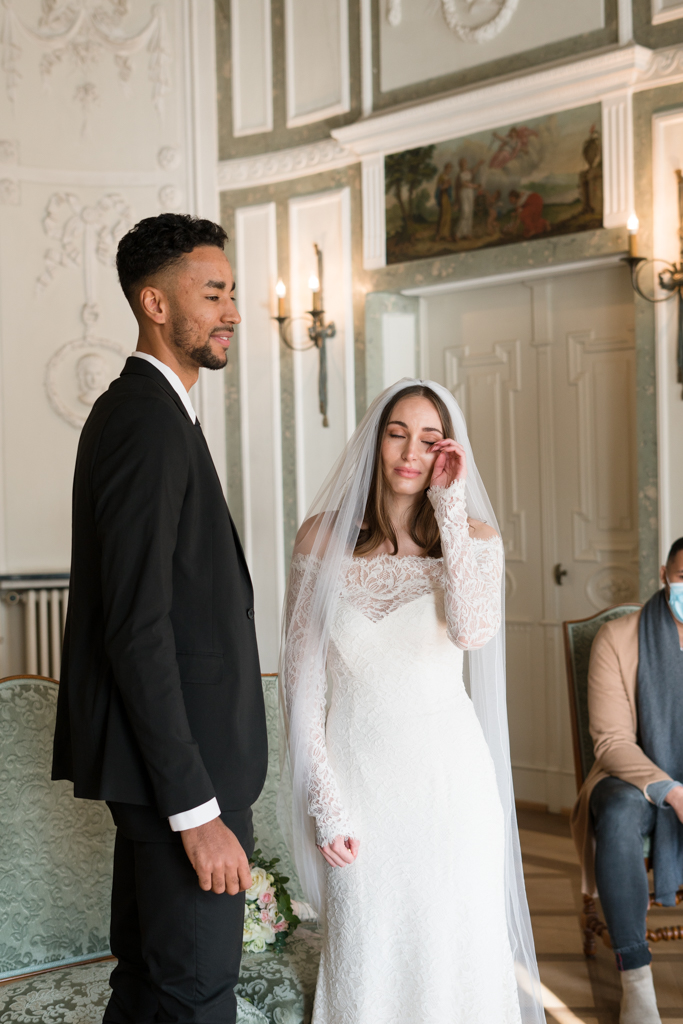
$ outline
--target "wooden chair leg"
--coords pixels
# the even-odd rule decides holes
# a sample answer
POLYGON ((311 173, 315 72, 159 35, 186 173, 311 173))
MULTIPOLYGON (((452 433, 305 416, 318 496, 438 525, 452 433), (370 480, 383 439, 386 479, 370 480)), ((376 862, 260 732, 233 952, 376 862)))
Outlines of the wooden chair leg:
POLYGON ((599 917, 592 897, 584 895, 583 900, 583 912, 580 918, 584 939, 583 947, 585 957, 594 958, 596 954, 596 937, 600 935, 606 947, 611 949, 611 942, 606 924, 599 917))

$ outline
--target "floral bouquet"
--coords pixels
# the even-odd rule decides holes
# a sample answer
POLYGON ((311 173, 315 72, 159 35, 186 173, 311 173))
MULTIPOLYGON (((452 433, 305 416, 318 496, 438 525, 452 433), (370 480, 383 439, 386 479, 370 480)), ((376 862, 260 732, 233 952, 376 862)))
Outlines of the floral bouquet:
POLYGON ((278 872, 276 866, 279 862, 278 857, 266 862, 261 851, 256 849, 250 863, 253 884, 246 894, 243 946, 244 952, 263 952, 269 947, 278 953, 283 949, 287 936, 293 932, 301 921, 293 911, 290 897, 285 887, 289 879, 278 872))

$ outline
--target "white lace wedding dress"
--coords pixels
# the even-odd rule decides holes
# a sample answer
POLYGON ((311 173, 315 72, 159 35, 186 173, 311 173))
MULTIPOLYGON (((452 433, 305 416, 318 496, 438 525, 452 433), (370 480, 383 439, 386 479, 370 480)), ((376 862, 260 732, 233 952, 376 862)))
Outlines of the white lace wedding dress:
MULTIPOLYGON (((500 539, 470 540, 462 482, 429 491, 441 533, 443 559, 382 555, 349 560, 331 634, 328 661, 332 697, 327 714, 325 684, 321 679, 318 719, 310 724, 314 756, 309 788, 309 811, 316 819, 318 843, 331 842, 337 834, 360 838, 360 852, 354 865, 326 869, 325 937, 312 1024, 520 1024, 520 1014, 504 905, 503 816, 489 750, 463 682, 463 649, 482 646, 499 629, 502 547, 500 539)), ((293 560, 289 602, 295 601, 310 556, 296 554, 293 560)), ((305 629, 306 594, 299 606, 297 629, 305 629)), ((295 665, 289 665, 289 680, 296 679, 295 665)))

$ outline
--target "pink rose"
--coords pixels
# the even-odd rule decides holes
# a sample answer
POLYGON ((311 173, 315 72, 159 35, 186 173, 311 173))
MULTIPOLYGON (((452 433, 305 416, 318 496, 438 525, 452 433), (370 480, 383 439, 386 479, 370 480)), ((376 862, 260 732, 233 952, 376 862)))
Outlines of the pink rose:
POLYGON ((259 899, 259 903, 261 906, 265 906, 273 901, 273 894, 270 892, 264 892, 259 899))

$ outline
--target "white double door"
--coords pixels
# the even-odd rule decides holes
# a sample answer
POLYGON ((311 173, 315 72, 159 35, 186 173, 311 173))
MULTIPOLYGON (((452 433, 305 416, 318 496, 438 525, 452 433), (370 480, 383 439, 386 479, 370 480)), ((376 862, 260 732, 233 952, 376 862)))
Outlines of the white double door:
POLYGON ((561 622, 585 617, 602 608, 636 598, 638 590, 634 313, 628 271, 617 265, 587 271, 448 293, 421 299, 423 373, 445 384, 463 406, 477 463, 498 516, 506 551, 508 702, 516 797, 557 810, 572 805, 575 789, 561 622))

